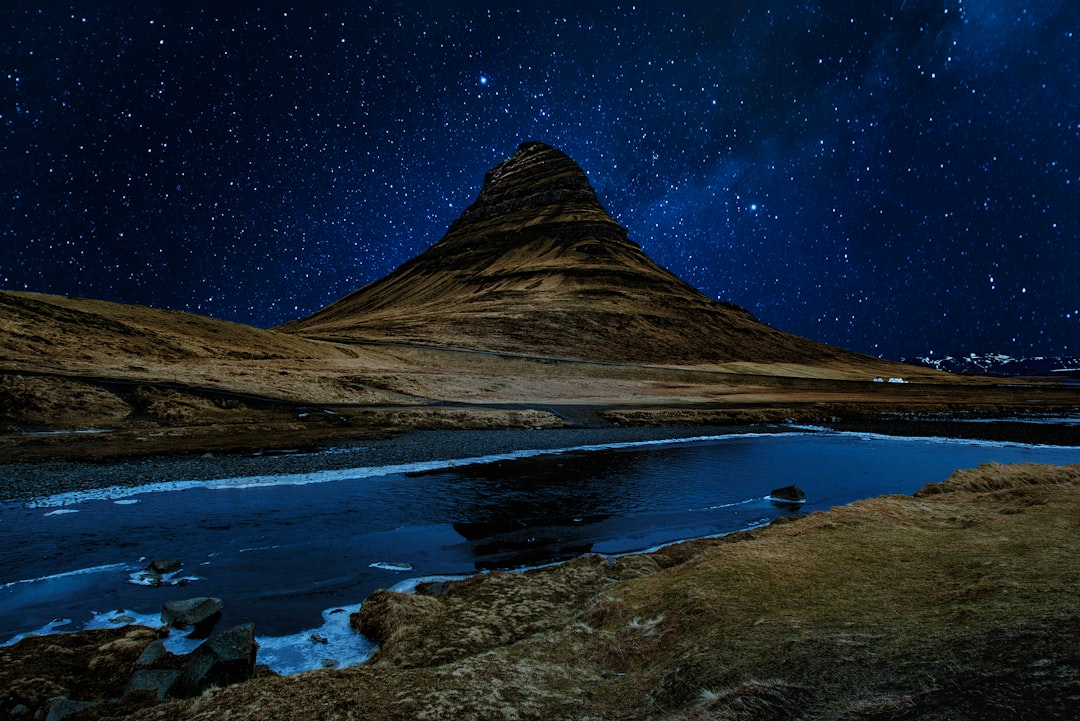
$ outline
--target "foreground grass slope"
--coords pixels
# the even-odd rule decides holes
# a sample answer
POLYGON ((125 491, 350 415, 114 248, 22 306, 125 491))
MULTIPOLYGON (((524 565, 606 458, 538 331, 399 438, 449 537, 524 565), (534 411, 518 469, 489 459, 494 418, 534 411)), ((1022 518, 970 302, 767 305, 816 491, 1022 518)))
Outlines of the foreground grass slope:
MULTIPOLYGON (((428 589, 414 596, 385 592, 374 594, 352 621, 381 642, 379 654, 361 667, 282 678, 262 678, 197 698, 138 709, 131 706, 96 707, 92 717, 155 719, 687 719, 1073 719, 1080 700, 1080 466, 989 465, 961 472, 913 497, 888 496, 794 519, 730 537, 679 544, 652 554, 610 560, 594 557, 520 574, 491 574, 428 589)), ((19 667, 19 646, 4 650, 6 668, 42 675, 30 665, 19 667)))

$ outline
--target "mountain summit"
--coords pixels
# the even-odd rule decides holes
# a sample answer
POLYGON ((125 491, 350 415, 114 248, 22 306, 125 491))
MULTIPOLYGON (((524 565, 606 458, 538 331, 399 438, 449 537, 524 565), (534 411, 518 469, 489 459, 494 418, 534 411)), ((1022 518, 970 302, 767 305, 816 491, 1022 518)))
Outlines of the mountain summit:
POLYGON ((738 306, 712 300, 652 261, 602 206, 582 169, 564 153, 544 143, 528 142, 487 173, 478 199, 451 225, 443 239, 384 278, 359 289, 306 318, 281 326, 281 331, 596 360, 665 363, 693 363, 738 361, 812 363, 853 360, 860 356, 772 329, 738 306))

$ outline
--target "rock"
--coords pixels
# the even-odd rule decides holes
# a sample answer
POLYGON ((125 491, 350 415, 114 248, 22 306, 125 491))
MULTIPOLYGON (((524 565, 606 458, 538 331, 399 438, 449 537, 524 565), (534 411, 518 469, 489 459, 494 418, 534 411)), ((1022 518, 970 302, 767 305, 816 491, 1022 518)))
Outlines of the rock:
POLYGON ((159 639, 149 643, 142 653, 136 661, 135 666, 139 668, 146 668, 151 667, 161 660, 166 655, 167 651, 163 641, 159 639))
POLYGON ((175 684, 180 675, 179 671, 172 669, 142 669, 135 671, 124 690, 124 695, 135 692, 144 691, 153 692, 158 700, 164 700, 175 684))
POLYGON ((803 490, 796 486, 792 485, 770 491, 769 498, 775 503, 786 504, 801 504, 806 502, 806 496, 803 490))
POLYGON ((92 702, 73 700, 61 697, 51 706, 47 715, 44 721, 57 721, 71 714, 87 709, 94 705, 92 702))
POLYGON ((160 586, 162 582, 162 578, 160 574, 148 570, 144 570, 135 575, 132 576, 132 582, 140 585, 144 585, 152 587, 160 586))
POLYGON ((200 597, 190 599, 166 602, 161 613, 161 618, 164 623, 179 629, 194 627, 196 631, 203 630, 208 631, 219 619, 223 603, 221 599, 210 597, 200 597))
POLYGON ((436 597, 440 596, 446 591, 449 582, 444 580, 436 581, 425 582, 418 584, 416 591, 419 594, 428 595, 436 597))
POLYGON ((162 574, 171 573, 177 571, 182 567, 182 563, 177 560, 153 559, 145 569, 156 574, 162 574))
POLYGON ((258 645, 255 640, 254 625, 249 623, 216 634, 198 647, 189 655, 172 694, 179 697, 193 697, 213 686, 231 685, 253 677, 258 645))

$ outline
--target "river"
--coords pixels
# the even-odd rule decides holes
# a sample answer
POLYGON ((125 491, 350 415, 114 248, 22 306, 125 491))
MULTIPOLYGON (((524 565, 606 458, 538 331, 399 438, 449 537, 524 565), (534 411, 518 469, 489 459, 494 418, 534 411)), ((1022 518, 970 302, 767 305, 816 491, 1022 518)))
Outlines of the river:
MULTIPOLYGON (((541 565, 588 553, 619 554, 650 549, 677 540, 723 534, 765 524, 780 515, 811 512, 887 493, 911 494, 927 483, 944 480, 953 470, 990 462, 1080 463, 1080 448, 882 436, 793 428, 781 433, 743 433, 680 441, 626 444, 348 471, 169 484, 43 499, 38 505, 0 507, 0 642, 30 631, 63 631, 135 620, 154 625, 166 599, 216 595, 226 602, 220 627, 253 620, 261 643, 260 659, 283 672, 362 661, 371 647, 347 629, 347 617, 370 592, 419 577, 450 576, 541 565), (796 511, 779 507, 766 498, 771 490, 794 483, 806 492, 807 503, 796 511), (154 557, 181 561, 184 567, 157 586, 147 584, 144 568, 154 557)), ((177 638, 177 651, 193 643, 177 638)))

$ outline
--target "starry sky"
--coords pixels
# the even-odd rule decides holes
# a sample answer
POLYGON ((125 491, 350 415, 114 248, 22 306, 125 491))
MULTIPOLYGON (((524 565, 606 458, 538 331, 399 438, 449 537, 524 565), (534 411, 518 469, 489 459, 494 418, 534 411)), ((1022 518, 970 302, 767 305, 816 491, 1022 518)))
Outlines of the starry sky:
POLYGON ((305 315, 390 271, 436 242, 480 190, 485 172, 527 140, 542 140, 567 152, 586 172, 606 209, 655 260, 712 297, 740 304, 770 325, 811 338, 888 358, 987 352, 1060 356, 1080 351, 1080 5, 1072 0, 719 0, 715 2, 543 3, 412 2, 199 7, 177 3, 29 3, 0 0, 0 287, 92 297, 184 310, 266 327, 305 315))

